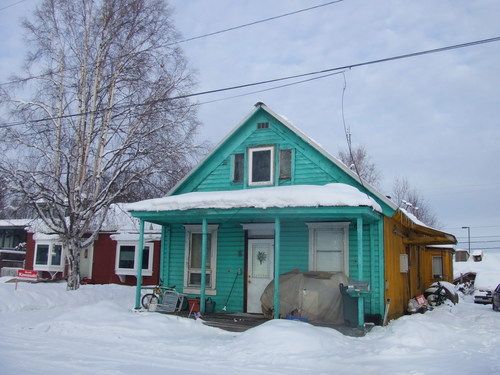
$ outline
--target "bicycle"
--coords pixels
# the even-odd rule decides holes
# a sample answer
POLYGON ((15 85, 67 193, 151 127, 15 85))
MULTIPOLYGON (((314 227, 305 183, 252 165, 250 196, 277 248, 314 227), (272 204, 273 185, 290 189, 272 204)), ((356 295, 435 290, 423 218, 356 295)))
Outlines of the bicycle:
POLYGON ((445 287, 438 281, 438 282, 432 284, 430 288, 427 289, 424 293, 425 298, 428 300, 429 305, 434 306, 438 306, 444 303, 448 298, 447 296, 445 287))
POLYGON ((150 287, 144 287, 141 289, 147 290, 152 289, 152 293, 148 293, 143 296, 141 300, 141 303, 144 308, 151 311, 176 312, 187 309, 188 303, 186 296, 176 291, 175 286, 164 287, 159 285, 152 288, 150 287))

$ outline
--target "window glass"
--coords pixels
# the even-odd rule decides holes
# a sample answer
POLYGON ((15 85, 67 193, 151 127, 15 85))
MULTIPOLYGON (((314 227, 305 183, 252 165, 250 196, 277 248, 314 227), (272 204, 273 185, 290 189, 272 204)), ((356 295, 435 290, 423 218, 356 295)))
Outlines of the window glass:
MULTIPOLYGON (((192 286, 200 286, 201 284, 201 273, 199 272, 192 272, 190 273, 190 277, 189 284, 192 286)), ((208 272, 206 275, 206 284, 205 282, 206 287, 210 287, 211 285, 211 280, 210 276, 211 276, 208 272)))
POLYGON ((37 245, 36 264, 39 265, 46 265, 48 264, 49 246, 50 245, 44 244, 39 244, 41 245, 37 245))
POLYGON ((262 150, 260 151, 253 151, 252 156, 253 160, 252 161, 252 182, 264 182, 271 181, 271 150, 262 150))
POLYGON ((279 178, 282 180, 287 180, 291 179, 291 163, 292 159, 291 157, 292 153, 292 149, 283 149, 285 150, 280 150, 279 159, 279 178))
POLYGON ((316 246, 316 271, 343 271, 343 250, 344 244, 343 231, 335 229, 317 229, 315 234, 316 246))
POLYGON ((185 266, 184 285, 185 290, 191 288, 191 293, 197 293, 201 285, 202 272, 204 271, 206 280, 205 287, 211 290, 215 290, 216 276, 216 263, 217 241, 217 225, 208 225, 207 242, 206 267, 203 271, 201 267, 202 257, 202 239, 201 226, 193 225, 187 225, 186 228, 185 266))
MULTIPOLYGON (((202 233, 191 233, 191 247, 190 251, 189 276, 189 284, 195 286, 201 286, 201 273, 202 251, 202 233)), ((211 264, 211 235, 209 232, 207 235, 207 245, 206 266, 206 270, 210 272, 211 264)), ((210 287, 211 284, 210 273, 207 273, 206 282, 206 286, 210 287)))
POLYGON ((121 245, 120 247, 119 264, 119 268, 124 269, 134 269, 135 245, 121 245))
POLYGON ((309 268, 312 271, 344 272, 348 275, 348 239, 347 234, 348 226, 344 223, 308 223, 310 244, 309 253, 310 257, 309 268))
POLYGON ((441 278, 443 274, 443 262, 442 257, 438 256, 433 256, 432 259, 432 268, 433 278, 438 279, 436 278, 441 278))
POLYGON ((53 246, 51 257, 51 265, 61 265, 62 259, 62 245, 59 245, 57 244, 53 246))
POLYGON ((233 155, 233 182, 242 182, 243 180, 243 173, 244 167, 243 169, 244 163, 244 154, 240 153, 241 154, 237 154, 233 155))
POLYGON ((149 264, 150 250, 149 246, 145 246, 144 248, 143 255, 142 263, 142 267, 143 271, 145 268, 146 270, 149 268, 149 264))

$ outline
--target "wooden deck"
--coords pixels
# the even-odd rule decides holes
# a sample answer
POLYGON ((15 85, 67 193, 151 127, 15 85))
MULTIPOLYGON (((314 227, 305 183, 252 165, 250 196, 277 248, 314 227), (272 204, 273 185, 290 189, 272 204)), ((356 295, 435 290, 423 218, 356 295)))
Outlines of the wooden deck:
MULTIPOLYGON (((270 320, 266 318, 261 314, 237 313, 223 312, 217 312, 204 315, 201 319, 205 325, 218 328, 232 332, 243 332, 269 321, 270 320)), ((342 325, 336 325, 325 323, 308 322, 309 324, 334 329, 347 336, 360 337, 365 335, 373 326, 368 326, 364 328, 354 328, 342 325)), ((194 318, 193 314, 189 315, 187 311, 182 311, 174 314, 180 316, 188 318, 194 318)))

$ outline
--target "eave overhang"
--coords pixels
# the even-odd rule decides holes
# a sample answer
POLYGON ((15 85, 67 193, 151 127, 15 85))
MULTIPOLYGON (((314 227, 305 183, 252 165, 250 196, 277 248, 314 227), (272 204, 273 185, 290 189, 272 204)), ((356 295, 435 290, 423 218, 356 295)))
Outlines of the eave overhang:
POLYGON ((256 208, 206 209, 173 210, 167 211, 130 211, 132 216, 148 222, 161 225, 199 223, 204 217, 211 222, 227 222, 231 221, 246 222, 265 222, 275 218, 280 218, 286 220, 306 220, 351 221, 361 217, 367 223, 379 220, 383 215, 369 207, 363 206, 351 207, 337 206, 335 207, 310 207, 256 208))

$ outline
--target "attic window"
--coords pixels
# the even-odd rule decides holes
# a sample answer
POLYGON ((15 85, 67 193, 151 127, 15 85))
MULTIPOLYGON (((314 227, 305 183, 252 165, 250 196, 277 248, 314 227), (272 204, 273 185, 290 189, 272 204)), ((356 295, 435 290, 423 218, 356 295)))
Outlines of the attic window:
POLYGON ((272 185, 274 182, 274 147, 270 146, 258 147, 249 149, 248 172, 248 181, 250 186, 265 185, 272 185))
POLYGON ((290 180, 291 178, 292 166, 291 168, 292 160, 292 150, 290 149, 283 149, 279 151, 279 179, 282 180, 290 180))
POLYGON ((244 160, 244 154, 240 153, 233 155, 233 171, 232 175, 233 175, 232 181, 235 182, 242 182, 243 180, 244 160))
POLYGON ((269 127, 269 122, 259 122, 261 123, 257 123, 257 129, 268 129, 269 127))

